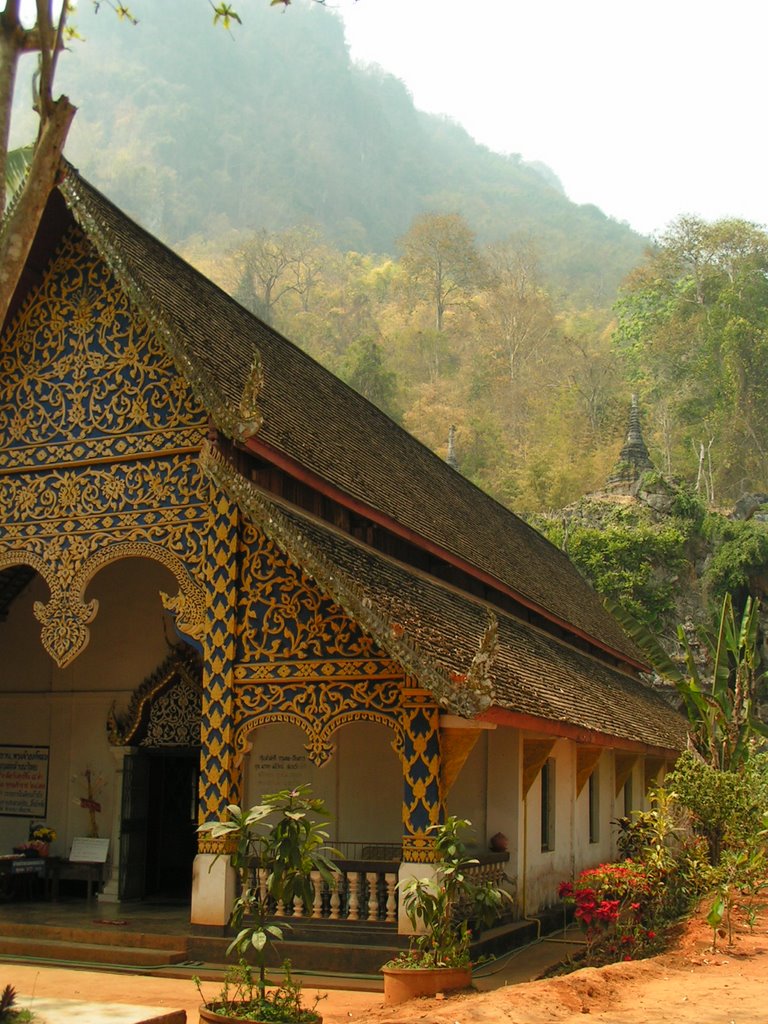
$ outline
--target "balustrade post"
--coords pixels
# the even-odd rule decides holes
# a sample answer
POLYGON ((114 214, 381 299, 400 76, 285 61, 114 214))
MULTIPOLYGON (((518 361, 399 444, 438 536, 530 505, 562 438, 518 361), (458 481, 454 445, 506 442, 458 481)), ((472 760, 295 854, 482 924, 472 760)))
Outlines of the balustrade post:
POLYGON ((393 873, 385 873, 386 895, 386 915, 385 920, 389 923, 395 923, 397 912, 396 886, 397 882, 397 876, 393 873))
POLYGON ((379 912, 378 904, 377 881, 378 876, 376 872, 366 872, 366 877, 368 885, 367 918, 370 921, 377 921, 379 912))
POLYGON ((323 882, 321 874, 318 870, 312 870, 310 875, 313 887, 313 900, 311 916, 312 919, 318 919, 322 918, 322 894, 323 882))
POLYGON ((348 873, 347 877, 349 898, 348 896, 348 907, 347 918, 350 920, 359 920, 359 906, 358 895, 361 873, 355 871, 348 873))
POLYGON ((341 904, 340 891, 340 884, 338 884, 331 890, 330 907, 330 920, 338 920, 340 916, 340 908, 341 904))

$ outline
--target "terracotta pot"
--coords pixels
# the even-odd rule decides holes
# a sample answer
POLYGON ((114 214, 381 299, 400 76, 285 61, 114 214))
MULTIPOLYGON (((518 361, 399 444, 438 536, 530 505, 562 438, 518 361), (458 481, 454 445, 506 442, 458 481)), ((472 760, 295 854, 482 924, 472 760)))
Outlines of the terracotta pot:
POLYGON ((470 987, 472 983, 472 966, 454 968, 450 967, 438 968, 403 968, 385 967, 381 968, 384 978, 384 1005, 394 1005, 417 997, 426 996, 433 997, 439 993, 458 990, 470 987))
MULTIPOLYGON (((243 1024, 243 1017, 223 1015, 215 1012, 211 1007, 216 1004, 207 1004, 199 1007, 199 1021, 203 1024, 243 1024)), ((313 1018, 314 1024, 322 1024, 322 1017, 316 1013, 313 1018)), ((247 1024, 259 1024, 259 1021, 253 1021, 249 1019, 247 1024)))

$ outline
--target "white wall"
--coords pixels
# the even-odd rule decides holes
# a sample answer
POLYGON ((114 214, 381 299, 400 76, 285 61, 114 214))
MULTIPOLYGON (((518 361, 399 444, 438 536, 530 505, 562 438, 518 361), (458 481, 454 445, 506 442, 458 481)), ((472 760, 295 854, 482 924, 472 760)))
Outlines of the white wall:
POLYGON ((334 735, 335 753, 322 767, 315 766, 306 755, 307 738, 301 727, 287 723, 276 723, 255 729, 250 735, 252 747, 244 767, 244 801, 248 806, 259 802, 261 795, 307 782, 311 785, 313 795, 323 798, 331 815, 328 828, 333 842, 398 843, 402 840, 402 815, 403 781, 400 761, 392 746, 394 731, 385 726, 369 722, 357 722, 345 726, 334 735))
POLYGON ((519 828, 521 805, 521 735, 519 730, 499 728, 487 734, 487 776, 488 780, 487 795, 486 831, 488 839, 497 832, 503 833, 508 839, 509 875, 518 875, 520 844, 519 828))
POLYGON ((530 913, 541 907, 549 906, 556 901, 557 886, 561 880, 571 877, 575 863, 573 838, 575 806, 573 797, 575 792, 575 745, 566 740, 557 740, 550 755, 555 764, 555 831, 554 850, 541 851, 541 772, 537 775, 524 802, 521 825, 521 855, 526 861, 521 867, 518 886, 521 905, 530 913))
POLYGON ((487 805, 488 750, 487 745, 488 732, 482 731, 452 787, 445 798, 446 814, 469 820, 472 826, 462 837, 468 848, 483 851, 488 849, 487 805))

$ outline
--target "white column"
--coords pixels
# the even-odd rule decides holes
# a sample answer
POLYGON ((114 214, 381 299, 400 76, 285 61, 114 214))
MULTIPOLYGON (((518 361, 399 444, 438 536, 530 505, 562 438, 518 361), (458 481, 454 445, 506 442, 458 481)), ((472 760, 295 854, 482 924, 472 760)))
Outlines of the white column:
POLYGON ((228 924, 235 896, 235 872, 229 862, 229 856, 206 853, 198 853, 193 864, 191 915, 191 924, 215 926, 224 926, 228 924))
POLYGON ((107 866, 107 879, 102 891, 97 898, 99 902, 112 903, 119 903, 119 886, 122 816, 122 803, 124 764, 126 756, 135 752, 136 748, 128 746, 110 746, 110 750, 114 759, 115 764, 113 779, 112 819, 110 829, 110 850, 107 866))

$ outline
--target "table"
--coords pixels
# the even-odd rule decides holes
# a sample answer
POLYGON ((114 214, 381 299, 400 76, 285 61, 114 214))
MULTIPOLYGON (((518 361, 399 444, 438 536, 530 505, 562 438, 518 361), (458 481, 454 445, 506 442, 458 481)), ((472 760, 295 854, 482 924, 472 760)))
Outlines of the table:
POLYGON ((59 857, 47 857, 44 862, 44 874, 46 882, 46 889, 51 900, 57 901, 59 897, 59 888, 60 880, 84 880, 87 884, 87 900, 91 899, 97 886, 100 886, 104 879, 104 863, 94 862, 73 861, 59 857))
POLYGON ((31 899, 41 891, 41 887, 37 880, 44 879, 46 875, 46 859, 37 857, 27 857, 21 854, 0 855, 0 899, 4 900, 23 899, 31 899))

